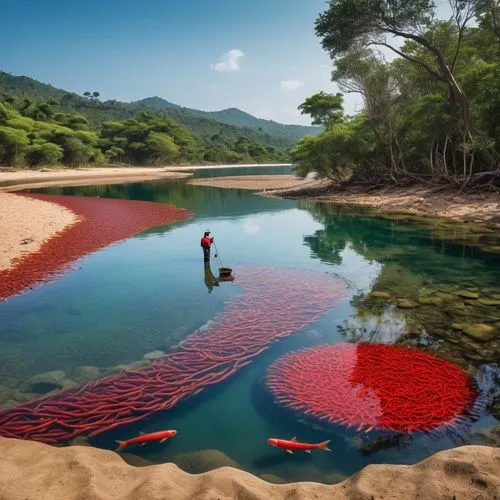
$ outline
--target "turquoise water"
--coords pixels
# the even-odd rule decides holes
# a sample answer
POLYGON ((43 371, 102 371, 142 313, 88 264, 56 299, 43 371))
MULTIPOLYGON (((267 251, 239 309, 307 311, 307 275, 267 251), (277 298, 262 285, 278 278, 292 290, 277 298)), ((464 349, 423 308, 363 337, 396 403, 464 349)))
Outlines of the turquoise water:
MULTIPOLYGON (((335 482, 371 463, 414 463, 436 451, 468 443, 487 443, 483 430, 498 424, 486 406, 479 421, 457 432, 430 436, 418 435, 388 442, 373 443, 377 436, 336 427, 327 429, 305 422, 274 404, 262 384, 268 366, 283 354, 316 344, 366 340, 403 343, 426 349, 453 360, 472 373, 493 395, 497 388, 492 374, 499 356, 496 342, 481 344, 474 361, 450 335, 447 324, 457 319, 444 307, 405 311, 386 303, 370 302, 369 292, 373 289, 388 290, 398 298, 429 292, 449 293, 462 289, 478 290, 487 297, 499 293, 500 259, 460 242, 440 239, 427 228, 334 207, 260 197, 248 191, 192 186, 180 180, 120 185, 54 188, 39 190, 48 193, 122 198, 172 203, 197 213, 193 219, 167 227, 155 228, 78 260, 72 270, 57 280, 0 303, 0 385, 13 391, 34 374, 63 369, 68 380, 77 380, 77 367, 91 365, 105 375, 120 365, 135 363, 152 350, 167 350, 212 319, 240 290, 237 283, 223 283, 213 288, 206 286, 199 240, 207 226, 215 236, 222 263, 235 269, 249 264, 306 268, 314 271, 336 273, 349 283, 348 293, 339 305, 303 331, 283 340, 230 379, 170 411, 90 441, 92 445, 114 449, 114 440, 133 437, 136 433, 175 428, 179 434, 168 442, 126 450, 156 463, 175 461, 194 473, 221 463, 212 451, 210 460, 181 455, 202 450, 219 450, 247 470, 258 475, 271 474, 289 481, 305 480, 335 482), (269 437, 288 439, 295 436, 302 441, 332 440, 332 453, 317 452, 289 456, 266 444, 269 437)), ((480 315, 483 321, 494 322, 499 308, 466 304, 468 322, 480 315)), ((214 274, 218 266, 212 261, 214 274)))

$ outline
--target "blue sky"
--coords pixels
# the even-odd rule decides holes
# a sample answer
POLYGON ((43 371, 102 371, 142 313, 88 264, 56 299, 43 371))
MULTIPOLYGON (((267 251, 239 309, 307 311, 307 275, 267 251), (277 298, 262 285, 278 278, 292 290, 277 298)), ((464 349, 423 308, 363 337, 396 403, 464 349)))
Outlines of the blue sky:
MULTIPOLYGON (((329 79, 331 68, 330 62, 314 33, 314 22, 318 14, 326 9, 327 2, 322 0, 91 0, 0 0, 0 69, 16 75, 26 75, 61 88, 79 93, 98 90, 103 98, 130 101, 156 95, 183 106, 206 110, 236 107, 260 117, 287 123, 309 123, 309 118, 300 115, 296 108, 308 96, 321 90, 329 92, 337 91, 329 79)), ((355 106, 354 100, 347 99, 348 111, 352 112, 355 106)))

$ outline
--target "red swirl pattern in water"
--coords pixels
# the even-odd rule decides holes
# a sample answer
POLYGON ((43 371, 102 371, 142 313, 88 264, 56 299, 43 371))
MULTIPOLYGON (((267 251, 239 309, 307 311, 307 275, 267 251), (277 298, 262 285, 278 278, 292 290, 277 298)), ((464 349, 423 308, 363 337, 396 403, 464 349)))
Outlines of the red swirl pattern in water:
POLYGON ((348 344, 325 345, 292 353, 280 359, 268 369, 267 385, 278 402, 286 407, 329 422, 370 430, 375 429, 406 433, 414 431, 429 431, 445 424, 451 424, 471 408, 476 396, 476 392, 468 375, 457 366, 433 355, 414 349, 392 345, 363 343, 358 345, 348 344))
POLYGON ((38 251, 26 255, 17 260, 11 268, 0 271, 0 300, 21 292, 29 287, 55 278, 67 269, 69 263, 89 253, 93 252, 120 240, 128 238, 148 228, 182 220, 193 216, 189 211, 164 204, 151 202, 74 196, 59 196, 39 194, 15 193, 16 195, 29 197, 62 205, 76 214, 79 220, 45 242, 38 251))
POLYGON ((79 435, 95 436, 123 425, 143 419, 156 412, 170 409, 185 398, 198 393, 205 387, 225 380, 270 347, 272 343, 301 330, 321 317, 343 297, 345 291, 344 282, 325 273, 283 268, 246 268, 237 272, 237 282, 243 286, 243 294, 234 299, 203 331, 194 333, 187 337, 175 351, 141 370, 125 372, 89 383, 84 386, 44 397, 0 413, 0 435, 42 441, 48 443, 67 441, 79 435))

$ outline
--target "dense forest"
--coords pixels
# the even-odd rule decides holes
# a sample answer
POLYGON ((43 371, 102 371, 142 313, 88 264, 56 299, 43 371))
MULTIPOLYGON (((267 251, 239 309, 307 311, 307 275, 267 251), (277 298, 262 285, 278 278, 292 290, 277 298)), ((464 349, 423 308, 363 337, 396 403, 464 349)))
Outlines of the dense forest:
POLYGON ((320 136, 303 138, 291 153, 301 175, 314 171, 340 185, 407 185, 413 183, 446 184, 462 189, 499 189, 500 178, 500 2, 496 0, 449 0, 450 19, 437 19, 435 3, 429 0, 372 0, 330 0, 327 9, 316 20, 316 33, 333 62, 332 79, 343 93, 329 94, 321 92, 306 99, 299 109, 313 118, 313 123, 323 125, 326 129, 320 136), (345 93, 356 93, 363 99, 363 110, 354 116, 347 116, 342 108, 345 93))
POLYGON ((289 150, 307 133, 319 133, 319 128, 285 125, 267 120, 260 120, 237 109, 224 110, 219 112, 205 112, 181 107, 159 98, 151 98, 133 103, 123 103, 113 100, 101 101, 99 91, 87 91, 81 96, 58 89, 27 77, 18 77, 0 71, 0 165, 19 166, 35 166, 61 163, 69 165, 113 163, 118 164, 149 165, 205 163, 209 164, 240 163, 290 162, 289 150))

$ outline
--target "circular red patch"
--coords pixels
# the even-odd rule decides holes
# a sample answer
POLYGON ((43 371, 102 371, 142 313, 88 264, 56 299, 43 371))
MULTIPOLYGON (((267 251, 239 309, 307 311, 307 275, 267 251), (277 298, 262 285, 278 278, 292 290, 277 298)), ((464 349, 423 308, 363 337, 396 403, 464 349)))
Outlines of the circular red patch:
POLYGON ((428 431, 444 424, 453 424, 454 420, 470 408, 476 396, 471 380, 458 366, 432 355, 415 349, 385 344, 360 344, 325 345, 296 352, 281 358, 268 369, 267 385, 278 402, 284 406, 329 422, 370 430, 375 429, 399 432, 428 431))

